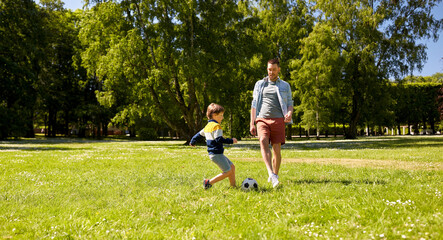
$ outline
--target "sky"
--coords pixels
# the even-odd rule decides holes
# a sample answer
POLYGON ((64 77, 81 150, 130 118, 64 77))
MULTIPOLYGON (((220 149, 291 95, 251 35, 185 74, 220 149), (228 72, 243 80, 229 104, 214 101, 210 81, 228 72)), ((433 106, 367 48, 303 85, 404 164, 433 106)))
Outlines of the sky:
MULTIPOLYGON (((415 71, 412 73, 416 76, 430 76, 438 72, 443 72, 443 31, 440 31, 439 35, 439 39, 436 43, 432 40, 424 40, 419 42, 424 43, 428 46, 427 53, 428 59, 425 63, 423 68, 421 72, 415 71)), ((81 0, 64 0, 65 3, 64 7, 73 10, 82 9, 84 2, 81 0)), ((434 8, 432 12, 437 19, 443 19, 443 1, 435 8, 434 8)), ((37 4, 40 1, 36 0, 37 4)))

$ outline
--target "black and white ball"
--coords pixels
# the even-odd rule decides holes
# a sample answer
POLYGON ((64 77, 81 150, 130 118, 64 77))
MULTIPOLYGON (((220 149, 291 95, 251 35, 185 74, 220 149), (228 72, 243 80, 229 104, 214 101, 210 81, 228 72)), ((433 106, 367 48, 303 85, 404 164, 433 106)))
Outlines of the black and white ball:
POLYGON ((247 178, 242 182, 241 186, 242 190, 247 191, 253 190, 257 190, 258 188, 258 184, 256 180, 251 178, 247 178))

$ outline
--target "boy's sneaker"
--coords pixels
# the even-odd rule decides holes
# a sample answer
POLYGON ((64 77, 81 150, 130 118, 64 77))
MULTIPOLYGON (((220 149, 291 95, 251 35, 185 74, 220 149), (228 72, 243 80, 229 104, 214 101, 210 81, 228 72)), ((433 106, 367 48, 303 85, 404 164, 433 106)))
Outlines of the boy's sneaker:
POLYGON ((203 182, 203 185, 205 190, 210 188, 213 186, 209 183, 209 179, 205 179, 203 182))
POLYGON ((274 174, 270 177, 273 187, 274 188, 276 188, 279 184, 278 175, 274 174))

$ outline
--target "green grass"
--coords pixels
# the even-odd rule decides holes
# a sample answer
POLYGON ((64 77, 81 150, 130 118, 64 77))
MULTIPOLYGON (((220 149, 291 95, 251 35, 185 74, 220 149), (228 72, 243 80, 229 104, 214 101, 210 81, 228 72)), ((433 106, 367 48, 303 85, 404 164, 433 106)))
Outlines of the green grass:
POLYGON ((246 176, 258 180, 260 191, 248 192, 230 188, 227 179, 203 191, 202 180, 218 174, 220 170, 209 160, 205 146, 192 147, 184 146, 182 141, 168 141, 150 142, 117 140, 99 141, 68 139, 35 139, 0 142, 0 238, 7 239, 232 239, 403 239, 443 239, 443 233, 443 183, 443 136, 438 136, 364 138, 356 140, 291 141, 284 145, 282 154, 284 158, 280 173, 281 187, 274 190, 267 181, 267 173, 256 141, 241 141, 236 145, 226 147, 225 154, 235 163, 238 185, 246 176), (336 159, 330 163, 320 161, 324 159, 336 159), (378 161, 393 164, 374 165, 378 161), (301 158, 309 161, 297 162, 301 158))

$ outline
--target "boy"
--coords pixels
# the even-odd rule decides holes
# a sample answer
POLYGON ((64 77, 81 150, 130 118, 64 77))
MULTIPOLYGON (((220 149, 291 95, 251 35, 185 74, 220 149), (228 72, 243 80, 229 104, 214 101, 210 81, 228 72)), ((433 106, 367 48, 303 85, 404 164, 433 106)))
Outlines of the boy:
POLYGON ((223 132, 220 124, 223 119, 224 112, 224 108, 220 105, 211 102, 207 109, 208 124, 201 131, 194 135, 190 142, 190 146, 195 146, 196 141, 197 141, 205 136, 208 149, 209 157, 223 172, 216 176, 211 179, 204 179, 203 184, 204 188, 207 189, 217 182, 222 180, 228 177, 232 187, 236 187, 235 176, 235 167, 233 164, 223 153, 224 152, 223 143, 230 144, 237 143, 237 138, 223 138, 223 132))

